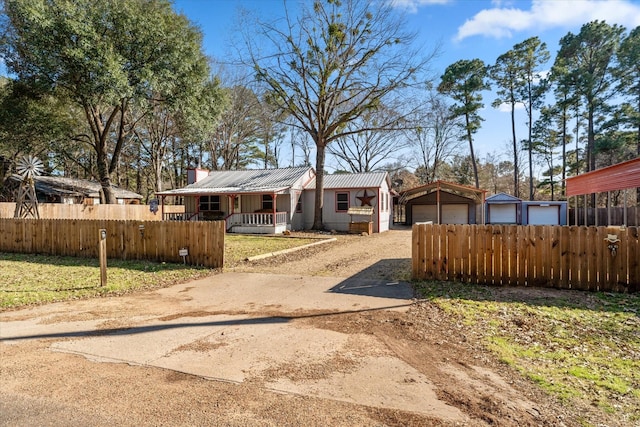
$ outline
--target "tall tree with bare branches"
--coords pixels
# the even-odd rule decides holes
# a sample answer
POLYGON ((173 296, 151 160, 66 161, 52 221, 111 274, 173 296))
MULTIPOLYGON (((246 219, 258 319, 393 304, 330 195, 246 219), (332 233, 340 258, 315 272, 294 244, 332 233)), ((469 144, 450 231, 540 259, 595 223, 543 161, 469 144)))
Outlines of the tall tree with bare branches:
POLYGON ((395 128, 400 117, 392 117, 379 123, 370 123, 358 128, 350 127, 350 123, 360 120, 368 113, 386 105, 396 105, 394 100, 404 88, 419 83, 432 55, 423 58, 411 46, 415 38, 414 34, 406 32, 402 16, 397 14, 390 4, 365 0, 316 0, 303 6, 297 18, 287 15, 283 24, 258 22, 260 49, 255 43, 258 37, 246 38, 247 58, 258 78, 270 91, 269 100, 286 113, 287 120, 310 136, 316 146, 316 184, 313 229, 323 229, 322 216, 326 146, 351 134, 378 129, 382 130, 395 128))

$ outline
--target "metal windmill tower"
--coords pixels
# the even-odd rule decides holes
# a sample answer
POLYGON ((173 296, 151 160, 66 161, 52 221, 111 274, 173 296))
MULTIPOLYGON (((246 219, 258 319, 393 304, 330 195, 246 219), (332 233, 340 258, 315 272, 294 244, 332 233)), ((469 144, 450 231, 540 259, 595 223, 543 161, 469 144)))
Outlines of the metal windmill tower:
POLYGON ((18 192, 15 211, 14 218, 27 218, 31 216, 34 218, 39 218, 38 203, 35 190, 34 178, 42 173, 43 165, 42 161, 33 156, 26 156, 19 160, 16 169, 18 173, 14 175, 21 183, 18 192))

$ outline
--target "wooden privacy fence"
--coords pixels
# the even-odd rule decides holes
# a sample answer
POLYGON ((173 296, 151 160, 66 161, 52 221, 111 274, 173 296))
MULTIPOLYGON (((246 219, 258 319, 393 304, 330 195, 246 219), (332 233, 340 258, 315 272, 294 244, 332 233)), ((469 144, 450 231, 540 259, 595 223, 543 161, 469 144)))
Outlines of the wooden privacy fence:
POLYGON ((102 220, 22 219, 0 219, 0 252, 36 253, 41 254, 98 258, 99 229, 107 229, 106 248, 108 258, 128 260, 150 260, 160 262, 183 263, 183 257, 179 253, 180 249, 187 248, 188 254, 184 260, 188 264, 216 268, 223 268, 225 225, 224 221, 177 222, 171 221, 124 221, 102 220))
POLYGON ((602 291, 640 291, 640 228, 557 226, 473 225, 446 225, 414 224, 412 231, 412 275, 415 280, 447 280, 481 284, 553 287, 557 288, 602 291), (608 235, 615 235, 619 241, 613 244, 607 242, 608 235), (609 245, 617 245, 614 255, 609 245))
MULTIPOLYGON (((39 214, 41 219, 89 219, 94 220, 98 219, 148 221, 158 221, 162 220, 162 215, 160 211, 155 214, 151 211, 149 205, 135 205, 103 204, 95 205, 75 204, 39 203, 39 214)), ((15 210, 15 203, 0 202, 0 218, 13 218, 15 210)), ((180 205, 164 205, 164 213, 184 213, 184 206, 180 205)))

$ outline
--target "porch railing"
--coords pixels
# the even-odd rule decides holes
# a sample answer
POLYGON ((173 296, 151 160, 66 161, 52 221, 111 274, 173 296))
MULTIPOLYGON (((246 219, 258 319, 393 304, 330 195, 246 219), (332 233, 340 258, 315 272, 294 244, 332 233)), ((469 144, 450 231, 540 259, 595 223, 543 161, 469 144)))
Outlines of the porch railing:
POLYGON ((275 214, 271 213, 236 213, 232 214, 226 218, 226 227, 229 229, 234 226, 264 226, 287 225, 287 212, 276 212, 275 214), (275 223, 274 220, 274 215, 275 217, 275 223))
POLYGON ((198 218, 198 213, 192 212, 185 212, 181 213, 164 213, 163 216, 163 220, 168 221, 186 221, 197 220, 198 218))

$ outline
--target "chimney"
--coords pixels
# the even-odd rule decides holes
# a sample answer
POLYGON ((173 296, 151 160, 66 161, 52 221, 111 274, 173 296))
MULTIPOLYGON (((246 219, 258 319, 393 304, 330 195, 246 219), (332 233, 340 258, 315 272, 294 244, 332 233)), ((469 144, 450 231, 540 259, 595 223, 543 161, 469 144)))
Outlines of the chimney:
POLYGON ((209 172, 209 171, 205 169, 194 168, 190 168, 188 169, 187 170, 187 185, 192 184, 208 176, 209 172))

